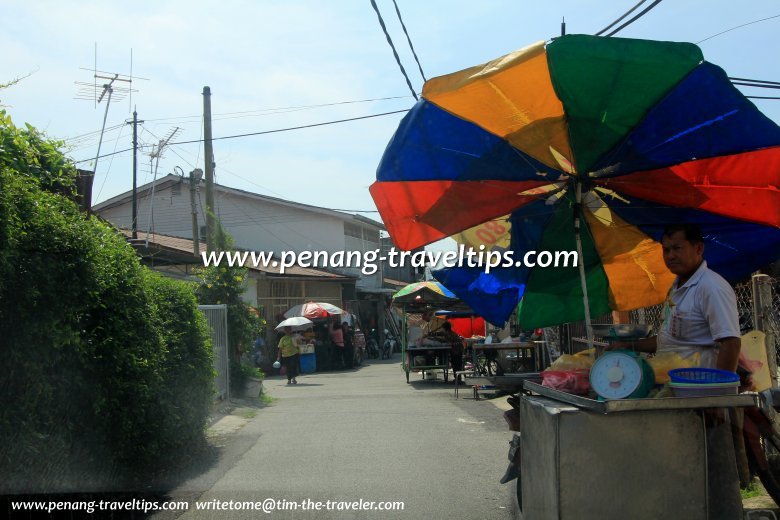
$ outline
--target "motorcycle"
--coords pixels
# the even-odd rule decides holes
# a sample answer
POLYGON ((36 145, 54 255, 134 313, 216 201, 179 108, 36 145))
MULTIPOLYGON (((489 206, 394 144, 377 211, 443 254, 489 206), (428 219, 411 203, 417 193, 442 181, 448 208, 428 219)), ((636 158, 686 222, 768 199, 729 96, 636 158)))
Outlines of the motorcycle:
POLYGON ((353 363, 355 367, 361 366, 367 354, 366 351, 366 339, 364 334, 359 329, 354 331, 353 336, 354 353, 353 358, 353 363))
POLYGON ((366 348, 369 359, 376 359, 380 357, 380 352, 377 337, 377 333, 376 329, 371 329, 369 336, 366 342, 366 348))
POLYGON ((396 339, 391 335, 389 329, 384 329, 385 338, 381 354, 381 359, 391 359, 396 347, 396 339))

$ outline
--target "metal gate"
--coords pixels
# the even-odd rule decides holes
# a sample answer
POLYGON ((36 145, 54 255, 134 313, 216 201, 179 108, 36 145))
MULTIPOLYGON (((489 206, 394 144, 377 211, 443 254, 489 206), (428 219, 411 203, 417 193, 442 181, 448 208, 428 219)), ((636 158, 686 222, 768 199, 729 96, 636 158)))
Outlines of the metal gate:
POLYGON ((229 365, 228 342, 227 313, 227 306, 223 304, 221 305, 199 305, 198 309, 202 311, 208 320, 213 347, 213 359, 216 376, 215 384, 217 394, 215 398, 225 400, 229 399, 229 365))

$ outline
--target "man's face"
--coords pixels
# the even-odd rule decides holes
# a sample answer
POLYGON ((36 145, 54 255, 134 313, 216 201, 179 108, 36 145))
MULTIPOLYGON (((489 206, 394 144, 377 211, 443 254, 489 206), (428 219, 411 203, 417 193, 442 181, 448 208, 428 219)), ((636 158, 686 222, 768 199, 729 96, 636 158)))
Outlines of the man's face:
POLYGON ((682 231, 678 231, 669 236, 662 237, 663 257, 664 261, 668 269, 674 274, 682 278, 688 278, 694 273, 703 259, 703 252, 704 246, 702 243, 694 244, 685 239, 685 233, 682 231))

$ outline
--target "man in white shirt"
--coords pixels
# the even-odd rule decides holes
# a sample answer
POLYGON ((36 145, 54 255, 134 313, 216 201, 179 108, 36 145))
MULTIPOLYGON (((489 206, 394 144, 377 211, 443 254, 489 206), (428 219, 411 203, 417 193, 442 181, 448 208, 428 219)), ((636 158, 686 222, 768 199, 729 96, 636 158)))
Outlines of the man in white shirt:
MULTIPOLYGON (((702 233, 698 226, 687 224, 667 226, 662 237, 663 257, 666 265, 677 277, 670 290, 663 309, 664 322, 658 336, 634 342, 617 342, 605 349, 630 348, 643 352, 674 351, 686 358, 699 353, 701 366, 736 372, 741 345, 736 298, 732 288, 721 276, 709 269, 703 258, 704 244, 702 233)), ((723 419, 721 410, 717 410, 705 416, 707 443, 708 508, 712 519, 726 519, 741 518, 743 514, 730 424, 723 419)))
POLYGON ((677 277, 671 288, 663 309, 664 322, 658 336, 634 342, 621 342, 613 344, 606 349, 633 348, 639 351, 650 352, 675 351, 683 357, 689 357, 697 354, 701 356, 701 366, 736 372, 741 345, 736 296, 730 285, 719 275, 709 269, 703 258, 704 243, 701 231, 696 225, 679 224, 667 227, 662 237, 663 257, 666 265, 677 277))

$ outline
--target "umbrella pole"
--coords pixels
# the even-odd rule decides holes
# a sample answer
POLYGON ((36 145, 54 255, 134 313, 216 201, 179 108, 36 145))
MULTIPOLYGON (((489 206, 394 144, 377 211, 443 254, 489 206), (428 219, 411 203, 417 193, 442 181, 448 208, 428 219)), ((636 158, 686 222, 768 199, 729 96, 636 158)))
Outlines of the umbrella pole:
POLYGON ((581 232, 582 198, 582 182, 576 181, 576 188, 575 195, 576 199, 575 216, 574 222, 576 247, 579 260, 578 266, 583 294, 584 313, 588 348, 592 349, 594 340, 589 307, 589 303, 583 255, 582 251, 581 232))

